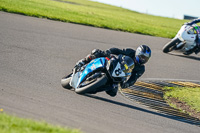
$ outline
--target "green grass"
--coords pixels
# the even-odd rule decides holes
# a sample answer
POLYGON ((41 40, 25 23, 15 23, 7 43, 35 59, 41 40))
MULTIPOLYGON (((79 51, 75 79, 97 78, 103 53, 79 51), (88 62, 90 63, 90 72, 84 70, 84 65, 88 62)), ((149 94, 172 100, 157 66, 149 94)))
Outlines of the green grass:
POLYGON ((27 119, 24 119, 13 116, 0 112, 0 133, 80 133, 80 131, 76 129, 71 129, 65 128, 58 126, 54 126, 49 124, 45 122, 39 122, 27 119))
POLYGON ((51 0, 0 0, 0 10, 13 13, 17 13, 41 18, 46 18, 59 21, 68 22, 98 27, 128 32, 163 37, 170 38, 174 37, 177 32, 181 26, 187 20, 180 20, 176 19, 153 16, 132 11, 118 7, 108 5, 90 1, 86 0, 61 0, 57 1, 51 0))
POLYGON ((172 98, 172 97, 184 102, 188 103, 186 104, 188 105, 193 109, 199 112, 200 112, 200 86, 199 88, 195 88, 179 87, 166 87, 164 88, 165 92, 164 99, 172 98))

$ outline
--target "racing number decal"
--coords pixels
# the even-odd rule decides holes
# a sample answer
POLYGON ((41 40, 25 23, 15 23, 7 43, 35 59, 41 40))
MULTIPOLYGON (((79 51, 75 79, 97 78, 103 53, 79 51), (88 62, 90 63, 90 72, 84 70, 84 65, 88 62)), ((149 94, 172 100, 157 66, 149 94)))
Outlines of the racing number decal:
POLYGON ((112 74, 113 77, 124 77, 125 75, 126 74, 122 71, 119 61, 118 63, 112 74))

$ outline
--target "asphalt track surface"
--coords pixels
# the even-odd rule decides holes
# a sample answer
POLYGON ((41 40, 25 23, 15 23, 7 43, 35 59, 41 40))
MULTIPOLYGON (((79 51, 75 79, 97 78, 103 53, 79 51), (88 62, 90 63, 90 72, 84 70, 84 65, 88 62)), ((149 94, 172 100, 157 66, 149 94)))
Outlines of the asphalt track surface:
POLYGON ((71 71, 76 61, 90 53, 92 49, 97 48, 104 50, 113 47, 123 48, 130 47, 135 48, 141 44, 148 44, 152 50, 152 57, 146 65, 146 72, 140 79, 175 79, 196 80, 200 80, 200 69, 199 65, 200 57, 195 55, 187 56, 178 53, 168 54, 162 53, 162 48, 170 39, 140 35, 85 26, 48 20, 1 12, 0 13, 0 76, 0 108, 3 108, 5 112, 18 115, 19 117, 32 118, 38 120, 44 120, 50 123, 66 126, 79 129, 86 133, 200 133, 200 127, 176 120, 161 114, 142 105, 133 102, 123 97, 120 93, 114 98, 107 95, 103 92, 95 95, 79 95, 71 91, 62 88, 60 84, 60 79, 71 71))

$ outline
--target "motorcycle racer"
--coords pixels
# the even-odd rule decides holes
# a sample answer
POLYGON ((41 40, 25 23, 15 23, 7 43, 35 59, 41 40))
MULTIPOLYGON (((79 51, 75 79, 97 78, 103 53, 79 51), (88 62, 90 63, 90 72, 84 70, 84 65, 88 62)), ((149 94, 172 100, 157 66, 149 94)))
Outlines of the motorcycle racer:
MULTIPOLYGON (((121 88, 126 88, 132 85, 136 82, 138 78, 142 76, 142 75, 145 71, 145 67, 144 64, 148 61, 151 56, 151 50, 148 46, 144 45, 140 45, 136 50, 136 51, 130 48, 123 49, 115 48, 111 48, 107 50, 103 51, 98 49, 94 49, 91 53, 91 54, 88 55, 83 59, 77 62, 75 67, 79 67, 79 68, 84 65, 88 63, 92 60, 96 58, 102 57, 106 57, 111 58, 112 54, 115 55, 121 55, 119 54, 125 55, 130 57, 134 60, 135 66, 131 71, 131 75, 128 81, 121 83, 120 82, 121 88)), ((116 96, 118 89, 118 85, 114 84, 111 86, 107 86, 109 87, 105 89, 107 90, 106 92, 107 94, 113 97, 116 96)))
POLYGON ((190 22, 184 23, 187 25, 192 25, 200 22, 200 18, 196 19, 195 19, 190 22))
MULTIPOLYGON (((196 39, 195 40, 196 46, 193 48, 189 50, 184 53, 186 55, 188 55, 194 52, 196 53, 194 54, 198 54, 200 51, 200 27, 197 25, 195 25, 193 29, 194 29, 194 34, 196 34, 196 39)), ((191 26, 200 22, 200 18, 196 19, 195 19, 190 22, 184 23, 184 25, 188 25, 191 26)))

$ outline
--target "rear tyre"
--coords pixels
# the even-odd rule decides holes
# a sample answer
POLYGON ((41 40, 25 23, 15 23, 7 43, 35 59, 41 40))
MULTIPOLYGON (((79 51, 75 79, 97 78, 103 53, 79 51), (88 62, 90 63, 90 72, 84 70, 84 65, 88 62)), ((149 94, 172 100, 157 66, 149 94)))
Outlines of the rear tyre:
POLYGON ((176 48, 176 45, 180 43, 181 41, 177 38, 175 39, 173 39, 163 47, 163 52, 166 53, 170 52, 176 48))
POLYGON ((106 84, 108 79, 107 79, 106 75, 104 75, 102 76, 97 78, 96 81, 95 81, 90 84, 86 86, 85 86, 75 89, 75 92, 79 94, 91 93, 95 93, 96 89, 106 84))
POLYGON ((61 83, 62 87, 68 89, 72 89, 72 87, 70 85, 71 77, 71 73, 70 75, 61 79, 61 83))

